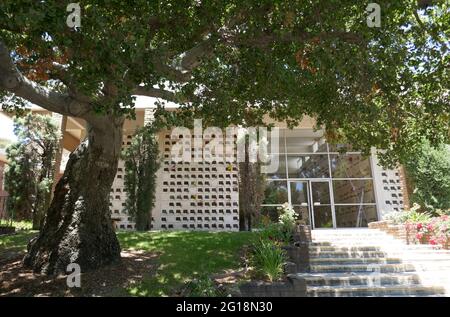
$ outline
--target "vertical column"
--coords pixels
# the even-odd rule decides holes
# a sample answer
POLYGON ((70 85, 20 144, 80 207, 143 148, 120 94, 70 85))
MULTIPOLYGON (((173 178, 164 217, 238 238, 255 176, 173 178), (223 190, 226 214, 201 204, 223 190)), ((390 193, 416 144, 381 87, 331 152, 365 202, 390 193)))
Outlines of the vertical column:
POLYGON ((381 176, 379 172, 380 166, 379 168, 376 150, 373 146, 371 149, 370 162, 370 164, 373 182, 374 198, 375 198, 378 221, 382 220, 383 216, 382 214, 383 198, 383 184, 380 176, 381 176))
POLYGON ((67 123, 67 117, 57 113, 52 113, 52 117, 55 123, 59 129, 61 134, 60 136, 59 145, 56 153, 55 160, 54 169, 53 184, 51 193, 53 194, 56 184, 59 179, 58 177, 59 175, 61 165, 63 150, 63 144, 64 134, 66 129, 67 123))
POLYGON ((400 181, 401 190, 403 195, 403 205, 404 209, 408 209, 412 206, 410 206, 409 191, 408 179, 407 178, 405 169, 403 165, 400 165, 398 168, 399 175, 400 181))
POLYGON ((144 126, 154 121, 154 110, 151 108, 145 108, 144 113, 144 126))

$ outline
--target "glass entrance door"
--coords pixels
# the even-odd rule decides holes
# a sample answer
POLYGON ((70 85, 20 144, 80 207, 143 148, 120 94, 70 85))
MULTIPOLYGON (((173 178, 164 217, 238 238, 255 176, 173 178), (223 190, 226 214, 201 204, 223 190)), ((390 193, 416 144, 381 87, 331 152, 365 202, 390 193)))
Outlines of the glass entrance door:
POLYGON ((311 225, 313 229, 328 228, 335 228, 335 217, 333 213, 330 185, 330 180, 300 180, 298 181, 289 181, 289 201, 298 215, 298 219, 304 221, 307 225, 311 225))
POLYGON ((290 193, 290 202, 294 209, 298 215, 298 219, 304 221, 306 225, 311 225, 310 216, 310 203, 309 186, 308 181, 289 181, 290 193))
POLYGON ((317 180, 310 180, 310 192, 312 221, 312 225, 314 229, 325 228, 335 228, 334 221, 335 223, 331 201, 330 181, 317 180))

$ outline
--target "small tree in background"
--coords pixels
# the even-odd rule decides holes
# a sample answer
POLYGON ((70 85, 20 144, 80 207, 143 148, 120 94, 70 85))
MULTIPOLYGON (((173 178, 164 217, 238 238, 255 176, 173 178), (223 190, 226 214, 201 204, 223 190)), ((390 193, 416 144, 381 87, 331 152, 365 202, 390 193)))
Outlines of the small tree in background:
POLYGON ((127 193, 126 206, 126 210, 136 223, 136 230, 141 231, 149 230, 151 227, 151 211, 155 202, 156 178, 156 173, 159 167, 158 155, 159 153, 158 144, 155 135, 157 130, 153 125, 149 124, 142 128, 138 129, 132 139, 131 143, 123 152, 123 158, 125 162, 125 170, 124 187, 127 193))
POLYGON ((442 145, 438 147, 432 147, 429 142, 425 141, 418 147, 416 152, 404 165, 413 190, 411 199, 413 203, 417 203, 429 211, 434 211, 437 209, 450 209, 450 147, 447 145, 442 145))
POLYGON ((8 165, 5 175, 5 189, 9 192, 8 207, 8 211, 10 216, 18 220, 32 220, 33 224, 33 229, 39 229, 46 211, 49 206, 51 197, 51 192, 54 176, 54 170, 53 166, 57 149, 58 149, 59 133, 51 118, 47 116, 29 114, 23 117, 15 118, 14 123, 14 132, 18 138, 17 142, 10 145, 6 150, 8 161, 8 165))
POLYGON ((265 182, 265 178, 261 171, 261 163, 259 159, 254 162, 250 161, 249 150, 249 143, 253 141, 251 135, 247 135, 237 142, 245 142, 245 159, 243 162, 239 162, 238 166, 239 184, 239 223, 240 231, 250 231, 260 217, 261 213, 261 205, 264 199, 265 182))

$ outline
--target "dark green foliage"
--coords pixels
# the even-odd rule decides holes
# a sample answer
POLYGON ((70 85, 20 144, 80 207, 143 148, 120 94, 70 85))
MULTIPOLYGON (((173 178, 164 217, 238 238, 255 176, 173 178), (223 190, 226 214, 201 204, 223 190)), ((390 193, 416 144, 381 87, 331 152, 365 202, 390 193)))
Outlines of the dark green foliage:
POLYGON ((425 140, 415 153, 405 164, 407 175, 412 183, 413 191, 411 199, 413 203, 417 203, 425 209, 429 211, 434 211, 437 209, 450 209, 450 147, 447 145, 441 145, 437 147, 433 147, 425 140))
POLYGON ((367 1, 342 0, 300 1, 296 0, 276 1, 247 0, 243 1, 111 1, 106 2, 89 0, 81 2, 82 27, 73 31, 65 23, 67 2, 52 1, 4 0, 0 3, 0 37, 17 56, 20 71, 43 85, 50 79, 57 79, 57 91, 79 93, 91 100, 96 112, 133 115, 133 95, 151 95, 136 90, 137 86, 149 88, 155 97, 184 104, 185 111, 176 116, 159 108, 159 114, 167 115, 167 122, 174 123, 196 116, 216 125, 259 123, 265 114, 291 124, 296 123, 306 115, 317 118, 319 126, 325 126, 330 140, 354 144, 355 148, 368 151, 371 146, 387 150, 384 163, 389 164, 406 159, 421 135, 436 144, 448 138, 449 118, 449 30, 450 13, 448 1, 434 1, 425 10, 417 1, 403 0, 378 0, 381 10, 381 27, 367 27, 367 1), (53 66, 52 61, 66 66, 63 75, 53 66), (192 59, 182 60, 186 52, 192 59))
POLYGON ((207 274, 203 274, 195 279, 187 283, 185 287, 186 289, 185 291, 187 296, 192 297, 216 297, 221 295, 216 285, 212 279, 207 274))
MULTIPOLYGON (((134 95, 142 95, 183 104, 183 111, 175 113, 159 108, 159 114, 169 114, 166 122, 172 124, 183 123, 194 117, 204 118, 204 125, 213 124, 221 126, 232 124, 253 125, 260 123, 266 114, 291 126, 307 115, 317 119, 317 126, 326 128, 328 140, 349 143, 367 153, 372 146, 387 150, 384 163, 403 162, 423 137, 435 144, 449 139, 449 33, 450 13, 448 1, 435 1, 425 10, 412 0, 378 0, 381 10, 381 28, 367 26, 367 2, 354 0, 286 1, 236 0, 212 1, 183 0, 151 1, 108 1, 86 0, 81 2, 81 28, 71 29, 66 24, 68 2, 63 1, 1 0, 0 8, 0 98, 8 100, 6 108, 23 107, 25 99, 50 111, 81 117, 90 125, 89 136, 100 141, 96 147, 109 163, 107 175, 114 173, 117 152, 107 151, 119 147, 118 137, 124 117, 134 115, 134 95)), ((85 169, 82 176, 72 183, 74 188, 82 189, 93 170, 85 169)), ((92 238, 113 237, 106 229, 97 235, 92 232, 81 245, 86 248, 92 238)), ((49 252, 61 256, 60 249, 67 244, 64 240, 60 245, 45 248, 34 254, 49 252)), ((106 210, 107 206, 98 207, 97 199, 90 199, 84 211, 106 210)), ((99 228, 108 228, 105 216, 93 217, 99 228)), ((88 252, 68 247, 67 258, 88 252)), ((108 261, 118 259, 116 246, 107 257, 108 261)), ((106 176, 99 184, 108 188, 113 180, 106 176)), ((111 239, 106 239, 99 249, 115 244, 111 239)), ((60 230, 55 225, 44 238, 51 242, 52 230, 60 230)), ((60 203, 67 199, 62 186, 60 203)), ((46 259, 39 259, 36 263, 38 269, 46 259)), ((71 213, 73 208, 70 204, 66 212, 71 213)))
POLYGON ((155 136, 156 130, 150 123, 144 127, 137 130, 131 141, 131 144, 123 152, 123 156, 125 163, 125 170, 124 187, 127 193, 126 206, 126 210, 136 223, 136 229, 140 231, 149 230, 151 223, 151 211, 155 202, 156 178, 156 173, 159 167, 158 153, 159 154, 158 144, 155 136))
POLYGON ((280 279, 283 273, 283 268, 286 262, 287 258, 286 252, 284 251, 276 241, 266 239, 262 239, 254 245, 253 260, 255 266, 258 271, 266 278, 271 282, 280 279))
POLYGON ((8 207, 8 212, 11 217, 18 220, 33 220, 33 228, 37 229, 40 227, 44 214, 50 203, 51 191, 54 178, 54 163, 55 157, 58 147, 60 133, 49 116, 35 115, 29 114, 25 116, 14 119, 14 131, 18 139, 16 143, 10 145, 6 150, 9 163, 5 175, 5 189, 9 192, 8 207))

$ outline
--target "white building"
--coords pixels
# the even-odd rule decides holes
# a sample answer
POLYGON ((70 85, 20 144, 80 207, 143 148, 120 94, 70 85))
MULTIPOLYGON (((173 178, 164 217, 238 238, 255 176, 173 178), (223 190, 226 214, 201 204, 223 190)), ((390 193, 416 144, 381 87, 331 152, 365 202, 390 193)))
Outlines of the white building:
MULTIPOLYGON (((279 128, 278 145, 276 150, 269 153, 272 159, 279 162, 276 170, 266 175, 266 194, 262 209, 262 214, 275 215, 278 207, 287 201, 291 204, 303 220, 315 228, 335 228, 366 227, 368 222, 379 220, 388 212, 403 210, 408 204, 405 180, 401 170, 385 170, 379 166, 375 153, 368 157, 364 157, 358 152, 339 153, 339 146, 328 144, 323 136, 323 131, 314 129, 314 119, 306 118, 299 126, 292 130, 287 128, 284 123, 274 123, 279 128)), ((195 162, 173 162, 171 155, 172 145, 182 141, 191 146, 197 142, 206 145, 213 136, 206 129, 201 132, 183 133, 173 138, 171 131, 163 131, 159 133, 158 140, 162 161, 157 177, 156 203, 152 211, 152 229, 229 230, 239 230, 239 209, 238 170, 236 161, 230 163, 231 157, 226 153, 211 162, 205 161, 202 149, 192 147, 190 155, 193 160, 200 158, 195 162)), ((123 182, 124 172, 124 162, 119 162, 117 174, 112 188, 110 205, 111 215, 117 229, 134 230, 134 222, 124 210, 126 195, 123 182)), ((82 119, 54 117, 61 119, 61 127, 64 132, 62 143, 65 150, 61 159, 63 167, 67 152, 73 150, 85 134, 82 119)), ((135 121, 127 120, 124 127, 123 147, 128 145, 136 128, 144 125, 144 121, 149 120, 150 109, 138 108, 135 121)), ((229 145, 236 143, 236 135, 223 141, 229 145)), ((39 112, 46 113, 41 108, 39 112)))

